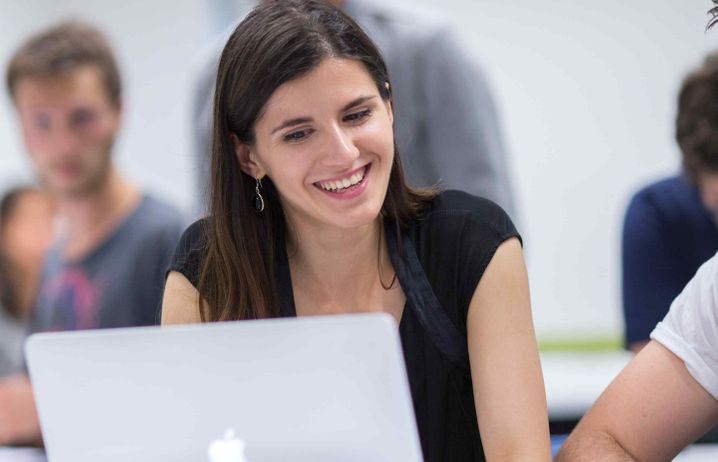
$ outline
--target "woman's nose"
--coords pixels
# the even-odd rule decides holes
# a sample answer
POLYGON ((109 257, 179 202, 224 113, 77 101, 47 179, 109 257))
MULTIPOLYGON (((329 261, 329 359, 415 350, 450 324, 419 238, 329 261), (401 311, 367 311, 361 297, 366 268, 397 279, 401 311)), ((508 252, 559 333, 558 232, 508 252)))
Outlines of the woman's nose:
POLYGON ((329 132, 324 159, 325 163, 331 165, 350 165, 359 155, 359 150, 355 143, 354 137, 341 127, 335 127, 329 132))

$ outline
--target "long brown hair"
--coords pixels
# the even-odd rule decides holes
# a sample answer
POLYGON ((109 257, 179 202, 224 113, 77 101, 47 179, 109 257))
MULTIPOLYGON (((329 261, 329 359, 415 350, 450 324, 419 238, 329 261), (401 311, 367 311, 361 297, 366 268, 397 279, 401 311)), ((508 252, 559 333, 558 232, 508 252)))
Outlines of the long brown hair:
MULTIPOLYGON (((256 183, 254 179, 241 171, 230 136, 234 133, 243 144, 255 143, 254 125, 268 99, 278 87, 309 72, 327 58, 351 59, 362 63, 374 81, 381 97, 386 101, 391 99, 388 71, 378 49, 354 21, 338 9, 322 0, 274 0, 263 2, 247 16, 232 34, 221 55, 215 89, 209 218, 205 222, 206 247, 198 287, 200 294, 200 314, 203 321, 236 320, 279 316, 279 299, 275 279, 275 265, 278 252, 286 252, 284 241, 286 222, 277 191, 269 178, 263 180, 264 211, 258 214, 252 206, 256 183)), ((405 228, 421 211, 434 192, 410 189, 406 183, 396 147, 386 196, 380 213, 393 222, 398 230, 405 228)))

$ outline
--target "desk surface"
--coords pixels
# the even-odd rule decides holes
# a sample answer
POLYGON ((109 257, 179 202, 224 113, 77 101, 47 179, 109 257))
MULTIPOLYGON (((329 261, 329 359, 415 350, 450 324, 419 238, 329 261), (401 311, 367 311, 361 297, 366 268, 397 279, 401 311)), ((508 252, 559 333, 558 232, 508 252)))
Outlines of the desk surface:
POLYGON ((548 405, 549 419, 554 420, 578 420, 587 411, 609 384, 630 360, 634 354, 620 350, 605 352, 556 352, 542 353, 541 358, 548 405))
POLYGON ((675 462, 713 462, 718 460, 718 444, 695 444, 688 447, 672 460, 675 462))
POLYGON ((47 462, 44 452, 41 450, 33 448, 6 448, 0 447, 0 462, 47 462))
MULTIPOLYGON (((678 455, 673 462, 715 462, 718 458, 718 444, 708 444, 700 445, 691 445, 678 455)), ((0 462, 48 462, 42 451, 35 449, 20 448, 18 449, 4 448, 0 447, 0 462)))

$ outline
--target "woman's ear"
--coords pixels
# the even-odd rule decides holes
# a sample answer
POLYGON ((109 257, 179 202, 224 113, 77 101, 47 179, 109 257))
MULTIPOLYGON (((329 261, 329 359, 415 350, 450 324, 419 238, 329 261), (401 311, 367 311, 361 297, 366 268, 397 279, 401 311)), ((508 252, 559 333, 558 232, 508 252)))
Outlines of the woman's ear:
POLYGON ((390 122, 393 124, 393 108, 392 103, 391 88, 389 82, 385 82, 385 87, 389 96, 384 102, 386 106, 389 117, 390 122))
POLYGON ((261 178, 265 176, 265 172, 259 162, 255 151, 255 147, 241 142, 235 134, 231 133, 230 135, 234 149, 235 155, 240 165, 241 170, 248 175, 254 178, 261 178))

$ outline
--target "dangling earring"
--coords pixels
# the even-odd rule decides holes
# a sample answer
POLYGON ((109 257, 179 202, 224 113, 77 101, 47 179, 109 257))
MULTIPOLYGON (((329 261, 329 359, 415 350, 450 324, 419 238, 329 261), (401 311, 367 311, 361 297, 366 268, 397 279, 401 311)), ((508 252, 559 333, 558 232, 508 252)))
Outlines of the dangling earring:
POLYGON ((390 285, 385 285, 384 281, 381 256, 383 228, 383 222, 380 222, 379 237, 379 243, 377 251, 378 272, 379 280, 380 284, 384 290, 389 290, 393 288, 395 284, 397 279, 397 274, 394 270, 394 274, 389 284, 390 285))
POLYGON ((261 185, 261 181, 259 178, 256 179, 255 194, 253 201, 254 208, 257 212, 261 212, 264 210, 265 206, 264 200, 262 196, 260 191, 261 185))

